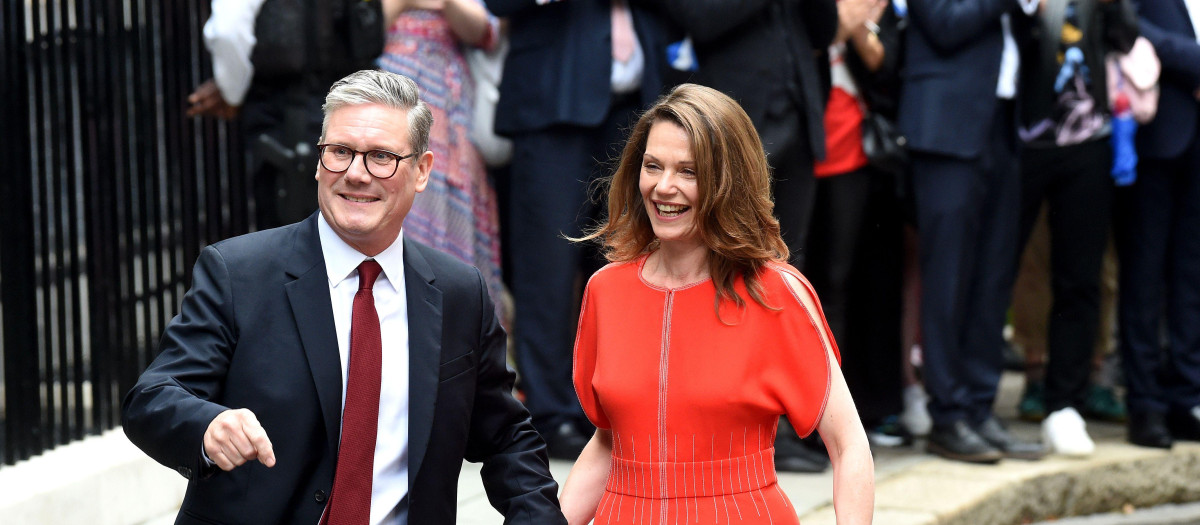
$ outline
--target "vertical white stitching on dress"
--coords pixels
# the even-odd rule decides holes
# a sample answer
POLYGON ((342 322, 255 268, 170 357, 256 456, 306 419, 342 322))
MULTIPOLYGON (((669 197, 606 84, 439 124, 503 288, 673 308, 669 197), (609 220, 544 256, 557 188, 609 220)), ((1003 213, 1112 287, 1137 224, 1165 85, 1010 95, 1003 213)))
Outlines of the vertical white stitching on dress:
MULTIPOLYGON (((659 525, 666 525, 667 515, 667 507, 665 497, 667 490, 666 455, 666 423, 670 342, 670 333, 674 294, 673 290, 666 293, 666 302, 664 306, 660 352, 658 395, 658 438, 660 445, 658 453, 659 463, 658 471, 660 476, 659 483, 659 525)), ((653 445, 650 450, 653 454, 653 445)))
MULTIPOLYGON (((737 500, 737 495, 735 494, 730 496, 734 503, 739 518, 739 522, 743 520, 737 500)), ((734 438, 734 432, 731 431, 731 437, 729 443, 729 459, 731 466, 733 463, 732 445, 734 438)), ((738 476, 739 490, 740 492, 740 482, 741 484, 740 476, 738 476)), ((733 486, 732 480, 730 480, 730 490, 733 486)), ((737 469, 731 468, 732 471, 737 469)), ((730 474, 736 475, 736 473, 732 473, 730 474)))
MULTIPOLYGON (((715 433, 712 437, 711 444, 712 449, 710 452, 710 465, 712 465, 713 480, 713 486, 714 494, 713 498, 714 504, 714 515, 716 515, 715 501, 716 483, 717 472, 716 471, 715 446, 715 433)), ((725 507, 726 518, 728 522, 728 512, 723 489, 724 485, 724 481, 722 479, 722 502, 725 507)), ((719 517, 717 517, 717 523, 719 523, 719 517)))
MULTIPOLYGON (((624 499, 626 499, 625 495, 629 492, 625 488, 625 467, 620 467, 619 485, 621 489, 622 496, 618 501, 618 508, 617 519, 619 523, 624 499)), ((620 434, 615 433, 617 438, 617 442, 618 456, 623 457, 623 448, 621 443, 620 434)))
MULTIPOLYGON (((698 522, 699 514, 699 492, 696 491, 696 473, 693 471, 690 476, 692 480, 694 498, 697 504, 697 513, 696 522, 698 522)), ((698 464, 695 455, 695 434, 692 434, 692 446, 691 463, 689 464, 694 470, 698 464)))
POLYGON ((750 495, 751 500, 755 508, 757 516, 761 517, 761 512, 758 507, 757 502, 754 497, 753 493, 750 489, 752 483, 750 479, 750 470, 753 465, 753 459, 749 458, 747 451, 747 441, 748 427, 744 427, 743 444, 743 457, 750 459, 750 460, 745 463, 749 466, 738 470, 745 470, 747 491, 750 495))
MULTIPOLYGON (((678 471, 680 464, 678 450, 678 435, 673 435, 674 441, 674 451, 672 459, 672 469, 671 478, 674 483, 675 489, 671 496, 674 501, 676 510, 675 515, 675 523, 678 524, 678 520, 679 492, 679 475, 678 471)), ((687 500, 684 500, 686 514, 686 506, 687 500)))
MULTIPOLYGON (((758 457, 758 473, 761 478, 760 487, 758 490, 760 497, 763 499, 770 523, 773 524, 773 518, 770 512, 770 506, 762 492, 762 488, 767 483, 768 475, 765 470, 765 465, 761 453, 758 457)), ((756 430, 758 442, 757 448, 762 452, 762 441, 761 424, 759 424, 756 430)))

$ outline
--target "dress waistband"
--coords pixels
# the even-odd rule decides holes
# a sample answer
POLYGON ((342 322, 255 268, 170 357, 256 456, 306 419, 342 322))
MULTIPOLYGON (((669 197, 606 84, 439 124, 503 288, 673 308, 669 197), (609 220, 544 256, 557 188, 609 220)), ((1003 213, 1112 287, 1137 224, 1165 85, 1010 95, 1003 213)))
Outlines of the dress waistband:
POLYGON ((606 490, 618 494, 647 498, 665 498, 698 497, 729 495, 763 489, 776 483, 773 447, 748 455, 716 461, 674 462, 651 462, 635 461, 613 457, 606 490))

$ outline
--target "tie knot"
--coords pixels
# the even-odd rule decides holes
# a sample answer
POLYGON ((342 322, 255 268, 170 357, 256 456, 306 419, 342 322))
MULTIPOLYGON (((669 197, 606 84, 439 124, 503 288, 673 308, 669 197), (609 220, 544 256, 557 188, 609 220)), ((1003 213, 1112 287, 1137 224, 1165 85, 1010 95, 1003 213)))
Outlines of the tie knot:
POLYGON ((359 290, 370 290, 378 277, 382 271, 381 266, 374 260, 365 260, 358 266, 359 276, 359 290))

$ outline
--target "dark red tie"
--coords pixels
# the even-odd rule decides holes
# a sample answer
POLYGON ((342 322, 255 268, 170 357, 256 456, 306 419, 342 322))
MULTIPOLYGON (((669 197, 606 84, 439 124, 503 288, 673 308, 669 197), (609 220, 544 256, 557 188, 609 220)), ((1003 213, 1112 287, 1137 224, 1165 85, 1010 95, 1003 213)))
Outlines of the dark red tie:
POLYGON ((333 525, 369 525, 373 474, 373 464, 377 432, 381 377, 382 349, 380 325, 371 287, 383 269, 375 260, 366 260, 359 265, 359 288, 353 300, 348 379, 343 413, 341 437, 334 484, 326 523, 333 525))

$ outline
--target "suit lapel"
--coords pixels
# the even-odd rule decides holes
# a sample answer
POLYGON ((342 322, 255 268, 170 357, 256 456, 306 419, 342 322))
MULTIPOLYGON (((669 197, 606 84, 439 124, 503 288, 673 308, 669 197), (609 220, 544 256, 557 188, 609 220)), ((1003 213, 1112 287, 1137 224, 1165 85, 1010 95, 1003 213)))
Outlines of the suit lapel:
POLYGON ((294 318, 315 385, 325 425, 330 454, 336 456, 339 440, 342 386, 340 355, 337 342, 327 275, 317 230, 317 221, 315 213, 296 228, 292 251, 288 256, 287 274, 296 279, 285 286, 294 318))
POLYGON ((434 286, 434 274, 431 267, 420 251, 420 246, 406 238, 404 242, 404 266, 408 313, 410 367, 409 388, 409 483, 410 491, 429 444, 438 388, 440 358, 442 347, 442 292, 434 286))

